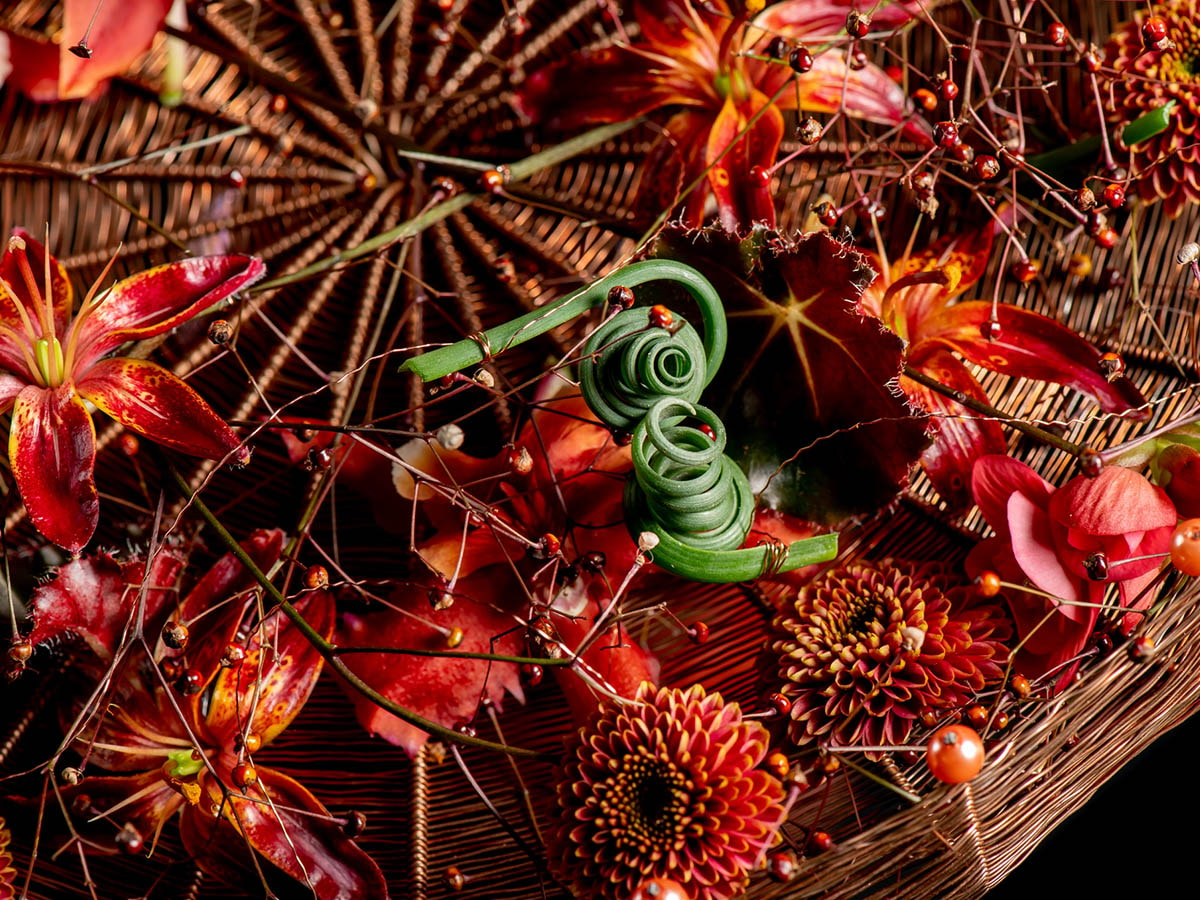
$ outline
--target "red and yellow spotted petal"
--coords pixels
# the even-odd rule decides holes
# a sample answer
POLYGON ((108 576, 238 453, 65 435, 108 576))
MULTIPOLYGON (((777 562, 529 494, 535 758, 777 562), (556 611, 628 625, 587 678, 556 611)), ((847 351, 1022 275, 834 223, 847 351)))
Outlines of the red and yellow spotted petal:
POLYGON ((187 259, 155 267, 125 278, 115 285, 95 310, 76 324, 82 331, 77 335, 76 370, 87 370, 91 364, 124 343, 160 335, 178 326, 263 277, 266 268, 259 258, 240 255, 226 255, 187 259))
MULTIPOLYGON (((151 362, 129 358, 119 358, 98 361, 77 384, 79 394, 126 427, 160 444, 191 455, 219 460, 241 446, 241 441, 194 390, 172 373, 151 362)), ((241 462, 248 458, 249 450, 242 447, 236 461, 241 462)))
POLYGON ((253 880, 254 866, 245 845, 312 891, 311 896, 330 900, 388 900, 388 887, 376 863, 346 834, 323 804, 298 781, 276 770, 258 767, 258 781, 248 789, 250 800, 231 793, 225 802, 219 786, 206 776, 201 779, 207 795, 198 805, 186 808, 181 821, 181 835, 185 847, 205 869, 225 879, 253 880), (209 810, 219 808, 224 815, 214 818, 209 810))
POLYGON ((914 116, 902 89, 880 67, 870 64, 858 70, 848 68, 845 55, 841 50, 831 49, 816 55, 814 66, 809 72, 797 77, 801 108, 807 111, 832 113, 843 110, 850 116, 882 124, 900 127, 905 137, 925 146, 932 145, 929 126, 923 119, 914 116))
MULTIPOLYGON (((264 744, 269 743, 289 725, 307 701, 320 675, 324 659, 305 636, 277 609, 261 623, 246 648, 246 656, 239 667, 220 670, 214 686, 206 726, 213 743, 223 746, 244 730, 256 733, 264 744), (252 710, 254 720, 247 722, 252 710)), ((333 596, 324 591, 311 591, 297 601, 296 608, 319 634, 327 640, 332 633, 335 619, 333 596)))
MULTIPOLYGON (((72 286, 65 270, 53 255, 49 255, 50 269, 50 286, 47 291, 45 278, 47 251, 43 244, 25 229, 15 228, 12 234, 25 242, 24 254, 34 277, 37 292, 43 300, 48 297, 52 303, 56 333, 60 335, 65 331, 74 300, 72 286)), ((12 328, 19 333, 23 333, 22 320, 13 303, 20 302, 38 336, 44 336, 34 298, 18 262, 22 251, 14 251, 6 247, 0 262, 0 278, 9 286, 7 291, 0 285, 0 324, 12 328)))
POLYGON ((709 181, 716 200, 722 226, 729 232, 741 232, 754 221, 774 226, 775 212, 769 184, 751 177, 753 168, 768 169, 774 162, 783 133, 783 116, 767 97, 755 91, 747 102, 740 104, 728 97, 708 136, 706 159, 709 181))
POLYGON ((83 403, 69 385, 51 389, 28 385, 17 397, 13 411, 9 443, 9 458, 14 477, 33 524, 48 539, 74 553, 82 549, 94 532, 98 523, 99 501, 93 478, 95 458, 95 434, 91 417, 83 403))

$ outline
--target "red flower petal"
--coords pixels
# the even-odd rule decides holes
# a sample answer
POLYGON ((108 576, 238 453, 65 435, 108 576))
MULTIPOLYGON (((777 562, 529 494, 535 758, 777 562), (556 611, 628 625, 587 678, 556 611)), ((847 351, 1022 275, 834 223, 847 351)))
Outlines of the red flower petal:
MULTIPOLYGON (((239 667, 221 669, 214 685, 205 724, 214 745, 223 746, 245 731, 256 733, 264 744, 269 743, 288 726, 306 703, 321 673, 324 659, 304 634, 276 608, 259 624, 245 649, 247 654, 239 667), (245 721, 252 709, 254 718, 249 723, 245 721)), ((306 592, 294 605, 316 632, 327 640, 333 631, 335 610, 333 596, 324 590, 306 592)))
POLYGON ((709 182, 716 200, 721 224, 727 231, 734 232, 752 222, 763 222, 769 226, 775 224, 775 210, 769 185, 752 179, 749 173, 753 167, 768 168, 774 163, 784 129, 782 113, 758 91, 753 91, 748 101, 737 104, 732 95, 727 98, 710 131, 707 142, 706 160, 709 182))
POLYGON ((59 99, 78 99, 90 96, 102 82, 114 76, 126 74, 141 55, 149 49, 172 4, 172 0, 136 0, 103 6, 97 13, 95 0, 66 0, 64 7, 63 39, 59 51, 59 99), (88 44, 91 58, 83 59, 71 53, 69 49, 89 31, 88 44))
POLYGON ((975 501, 986 520, 1001 537, 1006 538, 1009 533, 1007 523, 1007 499, 1014 493, 1021 493, 1037 506, 1045 508, 1053 492, 1052 486, 1025 464, 1004 455, 990 455, 980 458, 975 464, 972 475, 972 490, 975 501))
POLYGON ((9 442, 10 466, 33 524, 49 539, 76 554, 90 539, 98 523, 99 502, 93 479, 95 456, 95 435, 91 416, 69 384, 52 389, 28 386, 18 396, 13 410, 9 442))
POLYGON ((253 801, 231 793, 226 799, 210 777, 202 779, 207 795, 197 806, 186 808, 180 824, 184 846, 195 855, 201 866, 223 878, 253 879, 251 862, 237 856, 243 835, 253 850, 296 880, 311 887, 312 896, 328 900, 388 900, 387 885, 376 863, 346 834, 321 802, 298 781, 276 770, 258 766, 258 782, 248 791, 253 801), (208 810, 215 805, 223 811, 224 818, 213 818, 208 810))
MULTIPOLYGON (((927 474, 943 498, 954 508, 963 508, 969 504, 972 469, 976 460, 987 454, 1003 454, 1007 447, 1004 433, 998 422, 977 415, 956 402, 903 376, 900 382, 904 391, 916 404, 930 413, 935 434, 933 445, 922 455, 922 463, 927 474)), ((916 368, 944 385, 975 399, 988 402, 986 394, 970 372, 956 357, 944 350, 926 356, 916 368)))
POLYGON ((932 146, 930 126, 925 120, 914 115, 908 100, 900 86, 875 64, 868 64, 861 69, 851 69, 842 50, 830 49, 816 55, 813 69, 797 78, 800 94, 800 105, 805 111, 832 113, 842 111, 851 116, 890 126, 902 126, 902 132, 907 138, 925 146, 932 146))
POLYGON ((74 560, 61 567, 53 580, 37 588, 33 596, 34 627, 28 637, 35 645, 68 634, 73 634, 83 638, 102 664, 107 664, 115 653, 121 638, 130 626, 144 575, 147 586, 145 605, 145 620, 151 629, 159 617, 159 613, 173 603, 175 584, 184 561, 178 552, 163 547, 155 556, 148 573, 141 562, 121 564, 104 553, 94 558, 74 560))
POLYGON ((59 46, 48 40, 37 40, 6 31, 0 31, 0 74, 5 69, 4 62, 6 54, 10 70, 1 82, 37 101, 52 101, 58 98, 59 46))
MULTIPOLYGON (((47 252, 43 244, 22 228, 14 228, 12 233, 27 244, 24 252, 34 276, 38 291, 44 300, 48 295, 52 301, 55 331, 60 336, 65 331, 74 300, 72 287, 65 270, 55 257, 50 254, 50 288, 47 292, 44 277, 47 252)), ((6 248, 0 263, 0 276, 26 310, 30 321, 39 337, 44 336, 34 299, 19 267, 16 253, 6 248)), ((0 322, 21 331, 21 320, 17 311, 12 305, 13 298, 0 286, 0 322)))
MULTIPOLYGON (((436 651, 448 649, 446 629, 460 628, 464 637, 457 651, 524 655, 523 633, 516 619, 493 605, 498 602, 509 602, 507 579, 479 577, 459 582, 453 607, 431 613, 423 585, 395 591, 389 600, 397 609, 359 616, 345 615, 337 636, 338 646, 411 648, 436 651), (409 613, 420 610, 420 619, 409 613)), ((378 691, 401 706, 429 720, 451 727, 473 718, 482 695, 499 704, 507 691, 523 702, 524 696, 516 664, 446 657, 419 657, 396 653, 353 653, 343 657, 350 668, 378 691)), ((425 732, 387 712, 354 691, 350 694, 362 727, 415 755, 428 736, 425 732)))
POLYGON ((1049 504, 1049 513, 1057 521, 1070 528, 1078 529, 1090 535, 1123 535, 1176 525, 1177 517, 1175 507, 1162 489, 1151 484, 1144 476, 1130 469, 1118 466, 1106 466, 1095 479, 1078 475, 1054 495, 1049 504))
POLYGON ((81 322, 76 353, 77 372, 88 369, 92 363, 124 343, 156 336, 167 332, 263 277, 266 269, 260 259, 241 255, 228 255, 186 259, 152 268, 131 276, 117 283, 94 311, 81 322))
POLYGON ((149 361, 129 358, 117 358, 96 362, 77 384, 78 393, 120 423, 160 444, 191 455, 219 460, 231 452, 238 452, 238 462, 244 462, 249 456, 249 450, 241 445, 240 439, 194 390, 172 373, 149 361))
MULTIPOLYGON (((922 336, 925 340, 935 340, 960 354, 969 362, 1003 374, 1062 384, 1084 393, 1109 412, 1121 412, 1142 406, 1146 400, 1129 379, 1123 378, 1111 383, 1104 377, 1099 366, 1100 352, 1075 332, 1042 315, 1010 305, 999 305, 993 312, 1000 326, 999 338, 989 341, 982 337, 984 324, 993 317, 992 304, 982 301, 957 303, 925 324, 922 336)), ((1142 411, 1134 418, 1145 418, 1146 412, 1142 411)))
POLYGON ((844 32, 847 13, 851 10, 870 11, 872 32, 884 32, 898 28, 920 14, 923 7, 928 5, 922 0, 869 4, 856 0, 787 0, 769 5, 753 22, 755 27, 794 38, 838 37, 844 32))
MULTIPOLYGON (((1020 493, 1012 493, 1007 504, 1007 522, 1010 533, 1013 553, 1022 570, 1037 587, 1057 598, 1076 603, 1086 600, 1081 590, 1080 582, 1066 571, 1054 540, 1051 521, 1045 510, 1020 493)), ((1081 607, 1067 605, 1060 608, 1064 615, 1077 619, 1087 612, 1077 612, 1081 607)))
MULTIPOLYGON (((114 840, 117 830, 126 823, 133 825, 144 839, 147 849, 152 849, 165 823, 185 802, 184 797, 169 786, 157 766, 148 771, 129 776, 89 776, 73 786, 65 786, 58 789, 64 808, 69 809, 77 803, 92 811, 85 819, 113 811, 111 816, 94 825, 76 818, 76 827, 83 827, 86 838, 114 852, 118 849, 114 840), (137 799, 130 803, 125 803, 136 795, 137 799)), ((160 763, 165 759, 161 755, 156 758, 160 763)))

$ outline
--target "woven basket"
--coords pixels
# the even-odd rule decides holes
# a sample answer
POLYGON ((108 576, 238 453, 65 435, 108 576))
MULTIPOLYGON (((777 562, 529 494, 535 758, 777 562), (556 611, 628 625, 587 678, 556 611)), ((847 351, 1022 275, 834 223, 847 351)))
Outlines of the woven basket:
MULTIPOLYGON (((251 4, 230 0, 196 13, 183 103, 162 107, 153 78, 167 52, 161 40, 140 72, 117 80, 95 102, 36 105, 0 88, 0 229, 50 227, 50 245, 80 283, 90 283, 114 254, 118 276, 193 251, 239 250, 263 255, 273 277, 292 275, 418 215, 432 200, 431 178, 396 155, 412 141, 445 156, 511 162, 533 153, 506 97, 522 75, 596 40, 600 14, 595 1, 456 2, 447 15, 430 3, 251 4), (502 25, 506 6, 529 18, 530 30, 515 40, 502 25), (363 84, 379 101, 378 117, 354 123, 363 84), (471 38, 441 42, 439 28, 471 38), (395 12, 377 39, 373 26, 395 12)), ((427 395, 397 374, 393 349, 457 339, 552 299, 615 268, 630 253, 641 230, 628 208, 652 131, 643 125, 509 187, 500 198, 479 198, 403 243, 312 273, 241 305, 234 353, 211 346, 198 326, 154 349, 231 419, 247 422, 281 408, 290 416, 397 422, 417 433, 452 418, 464 424, 470 452, 487 455, 521 422, 523 389, 578 335, 553 334, 491 364, 500 385, 513 391, 486 405, 464 398, 426 406, 427 395), (348 391, 328 375, 366 370, 360 390, 348 391)), ((1050 700, 1023 704, 976 781, 954 788, 931 784, 922 767, 878 769, 925 799, 918 805, 853 774, 839 775, 803 797, 791 819, 801 829, 817 822, 838 840, 835 851, 805 860, 788 885, 755 875, 750 897, 975 897, 997 884, 1059 823, 1140 750, 1192 713, 1200 700, 1200 590, 1172 585, 1170 602, 1140 628, 1159 648, 1150 662, 1136 662, 1120 651, 1085 662, 1079 682, 1050 700)), ((323 683, 302 717, 262 757, 308 785, 336 813, 358 808, 370 821, 360 843, 383 867, 396 897, 529 898, 564 894, 549 878, 509 760, 468 750, 465 764, 506 824, 502 827, 470 788, 458 767, 427 750, 416 760, 361 733, 337 687, 323 683), (452 892, 441 876, 452 865, 470 879, 452 892)), ((1140 285, 1102 291, 1094 279, 1047 278, 1039 291, 1021 291, 1004 279, 1000 298, 1054 316, 1127 361, 1129 375, 1152 402, 1153 426, 1191 408, 1193 320, 1178 307, 1195 293, 1174 263, 1174 251, 1193 236, 1200 218, 1193 210, 1172 221, 1151 206, 1131 225, 1140 255, 1140 285)), ((667 683, 700 681, 753 709, 760 705, 759 655, 770 607, 756 587, 729 586, 672 593, 672 608, 706 621, 720 639, 698 649, 660 622, 640 634, 664 657, 667 683)), ((958 562, 986 527, 977 513, 953 517, 921 476, 890 512, 847 533, 845 546, 863 555, 958 562)), ((188 475, 234 532, 293 522, 313 489, 310 476, 288 463, 281 445, 263 436, 250 472, 238 474, 196 466, 188 475)), ((167 828, 153 862, 92 859, 89 870, 101 896, 237 897, 251 895, 203 879, 167 828)), ((1099 447, 1133 433, 1128 421, 1093 417, 1079 398, 1060 390, 988 375, 983 384, 1007 414, 1060 427, 1069 438, 1099 447)), ((407 575, 394 545, 353 498, 338 498, 338 519, 320 518, 314 533, 328 545, 336 528, 341 564, 357 578, 394 580, 407 575)), ((19 681, 0 714, 0 762, 9 773, 37 765, 59 738, 54 715, 40 715, 54 681, 19 681)), ((840 149, 822 146, 782 174, 782 218, 798 223, 819 192, 840 198, 850 187, 830 166, 840 149)), ((560 695, 548 686, 499 719, 508 742, 553 751, 569 725, 560 695)), ((102 430, 98 480, 102 495, 137 497, 140 478, 155 484, 154 464, 117 451, 114 428, 102 430)), ((1030 236, 1030 256, 1057 261, 1076 251, 1128 272, 1131 240, 1106 255, 1086 238, 1048 227, 1030 236)), ((51 859, 44 847, 28 895, 37 898, 85 897, 72 855, 51 859)), ((1060 4, 1073 34, 1108 35, 1113 4, 1060 4)), ((145 496, 144 508, 104 518, 101 540, 121 546, 149 521, 156 496, 145 496)), ((1058 484, 1071 473, 1065 455, 1013 439, 1012 452, 1058 484)), ((911 208, 896 191, 886 240, 898 251, 909 233, 911 208)), ((41 0, 20 0, 0 14, 7 22, 46 23, 41 0)), ((20 548, 37 542, 18 505, 7 508, 8 540, 20 548)), ((551 769, 523 762, 518 772, 541 803, 551 769)), ((908 49, 914 60, 937 59, 937 44, 918 32, 908 49)), ((13 825, 18 870, 28 867, 31 836, 13 825)), ((451 171, 471 191, 475 172, 451 171)), ((1085 105, 1067 87, 1068 110, 1085 105)), ((649 593, 637 601, 648 608, 663 598, 649 593)), ((953 225, 952 212, 932 227, 953 225)))

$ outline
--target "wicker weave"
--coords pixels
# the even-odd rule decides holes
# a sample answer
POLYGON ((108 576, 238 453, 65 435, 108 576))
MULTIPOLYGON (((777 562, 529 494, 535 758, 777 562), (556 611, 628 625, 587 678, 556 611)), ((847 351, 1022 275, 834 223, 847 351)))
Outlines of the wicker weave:
MULTIPOLYGON (((50 226, 50 244, 81 282, 90 281, 115 252, 120 275, 178 255, 178 243, 197 250, 230 248, 262 254, 274 277, 289 274, 414 216, 430 201, 430 179, 386 149, 397 134, 446 155, 510 163, 531 153, 506 94, 523 73, 595 41, 600 14, 594 1, 519 0, 509 5, 532 23, 520 41, 505 35, 502 2, 457 2, 446 20, 432 2, 251 4, 233 0, 207 4, 191 54, 184 102, 173 111, 159 105, 151 79, 165 52, 160 42, 140 72, 114 83, 95 103, 39 106, 0 90, 0 228, 50 226), (351 124, 362 87, 383 102, 367 129, 351 124), (448 23, 472 39, 442 44, 433 32, 448 23), (205 145, 148 159, 142 155, 211 136, 205 145), (81 178, 92 166, 131 157, 135 161, 81 178), (375 38, 374 24, 393 11, 397 17, 375 38)), ((651 129, 640 128, 448 217, 408 243, 248 300, 238 313, 237 355, 216 350, 197 328, 177 335, 156 351, 232 419, 249 420, 284 406, 288 415, 400 423, 418 432, 452 418, 463 422, 473 452, 492 453, 520 422, 520 396, 479 407, 468 397, 425 408, 421 391, 398 377, 387 350, 462 337, 561 294, 615 267, 631 250, 640 231, 627 209, 651 129), (369 375, 354 395, 320 376, 362 367, 369 375)), ((917 807, 854 775, 836 777, 803 797, 791 819, 801 830, 817 821, 838 840, 835 851, 802 862, 797 880, 783 886, 756 874, 750 897, 976 897, 994 885, 1131 757, 1193 712, 1200 701, 1200 592, 1182 584, 1143 629, 1159 647, 1151 662, 1134 662, 1121 650, 1084 664, 1081 681, 1050 701, 1029 703, 992 749, 986 770, 969 786, 932 786, 920 766, 892 772, 926 799, 917 807)), ((371 822, 360 843, 381 863, 396 896, 507 898, 560 896, 536 851, 538 841, 508 760, 468 751, 464 762, 512 831, 502 828, 472 792, 458 766, 427 753, 417 762, 361 733, 336 687, 324 684, 303 716, 263 757, 302 780, 336 812, 360 808, 371 822), (452 865, 472 879, 453 893, 440 876, 452 865)), ((1124 358, 1161 424, 1191 408, 1194 291, 1172 258, 1200 221, 1194 211, 1172 221, 1152 207, 1136 220, 1141 294, 1054 276, 1029 293, 1005 281, 1001 298, 1056 317, 1124 358)), ((729 586, 671 594, 672 608, 704 619, 721 639, 694 649, 668 624, 652 620, 644 635, 664 656, 666 680, 701 680, 755 709, 759 704, 758 656, 770 608, 753 589, 729 586)), ((867 555, 959 560, 986 528, 976 512, 961 519, 947 513, 920 476, 894 512, 858 527, 849 543, 867 555)), ((205 484, 205 498, 235 530, 292 522, 312 483, 264 436, 251 473, 219 473, 205 484)), ((245 896, 197 875, 168 827, 151 867, 117 859, 94 860, 90 871, 101 891, 198 898, 245 896)), ((983 383, 1008 414, 1059 426, 1072 438, 1099 446, 1129 436, 1133 424, 1093 416, 1080 399, 1060 390, 988 375, 983 383)), ((342 565, 359 578, 397 579, 397 554, 354 498, 338 498, 338 520, 320 519, 315 532, 328 544, 335 529, 342 565)), ((0 745, 0 759, 10 772, 38 763, 57 738, 53 717, 28 716, 54 688, 21 680, 0 718, 19 737, 0 745)), ((501 719, 506 740, 552 751, 567 725, 561 698, 549 687, 501 719)), ((824 169, 839 150, 825 147, 782 174, 784 220, 798 221, 816 194, 848 191, 846 179, 824 169)), ((1129 239, 1106 257, 1083 236, 1043 228, 1028 241, 1030 256, 1057 261, 1078 250, 1129 272, 1129 239)), ((501 387, 524 387, 575 336, 563 333, 494 364, 501 387)), ((102 493, 137 497, 138 464, 112 447, 112 430, 103 432, 98 478, 102 493)), ((30 897, 85 896, 70 857, 52 860, 42 851, 30 897)), ((1073 32, 1103 38, 1112 28, 1112 5, 1060 4, 1073 32)), ((1013 453, 1059 483, 1073 464, 1063 454, 1014 440, 1013 453)), ((546 800, 548 768, 524 762, 518 769, 536 804, 546 800)), ((42 0, 20 0, 0 13, 8 22, 40 22, 42 0)), ((900 249, 913 213, 897 192, 889 242, 900 249)), ((8 510, 9 540, 32 542, 20 509, 8 510)), ((908 47, 914 59, 937 59, 938 46, 927 34, 908 47)), ((106 514, 103 539, 116 545, 131 536, 106 514)), ((18 868, 28 861, 30 835, 15 831, 18 868)), ((129 516, 144 523, 156 497, 129 516)))

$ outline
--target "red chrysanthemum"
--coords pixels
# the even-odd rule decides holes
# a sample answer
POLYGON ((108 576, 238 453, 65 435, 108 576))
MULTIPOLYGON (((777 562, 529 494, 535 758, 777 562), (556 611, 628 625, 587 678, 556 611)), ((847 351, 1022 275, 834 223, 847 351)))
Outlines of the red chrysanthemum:
POLYGON ((879 563, 857 562, 829 571, 799 591, 792 608, 777 618, 775 626, 784 636, 774 643, 785 696, 792 700, 790 734, 801 745, 828 738, 840 744, 880 745, 906 743, 921 709, 960 707, 989 682, 1000 678, 1008 652, 1003 642, 1011 633, 1011 626, 998 605, 972 603, 973 589, 936 565, 910 566, 890 559, 879 563))
POLYGON ((646 682, 633 702, 604 707, 591 727, 580 729, 572 742, 558 788, 559 818, 550 855, 578 897, 625 899, 646 879, 669 877, 686 886, 694 900, 723 900, 740 893, 756 860, 771 841, 782 814, 783 788, 775 777, 757 767, 768 753, 768 734, 760 724, 743 719, 739 706, 697 685, 685 690, 654 687, 646 682))
POLYGON ((1114 106, 1108 118, 1115 123, 1126 123, 1175 99, 1166 131, 1137 145, 1133 148, 1133 171, 1139 195, 1146 200, 1163 199, 1168 215, 1177 216, 1188 202, 1200 201, 1200 144, 1196 135, 1200 120, 1200 0, 1175 0, 1156 5, 1150 13, 1141 14, 1113 35, 1106 46, 1106 64, 1118 73, 1110 88, 1114 106), (1166 25, 1166 38, 1160 43, 1161 49, 1147 48, 1141 26, 1151 16, 1160 17, 1166 25))

